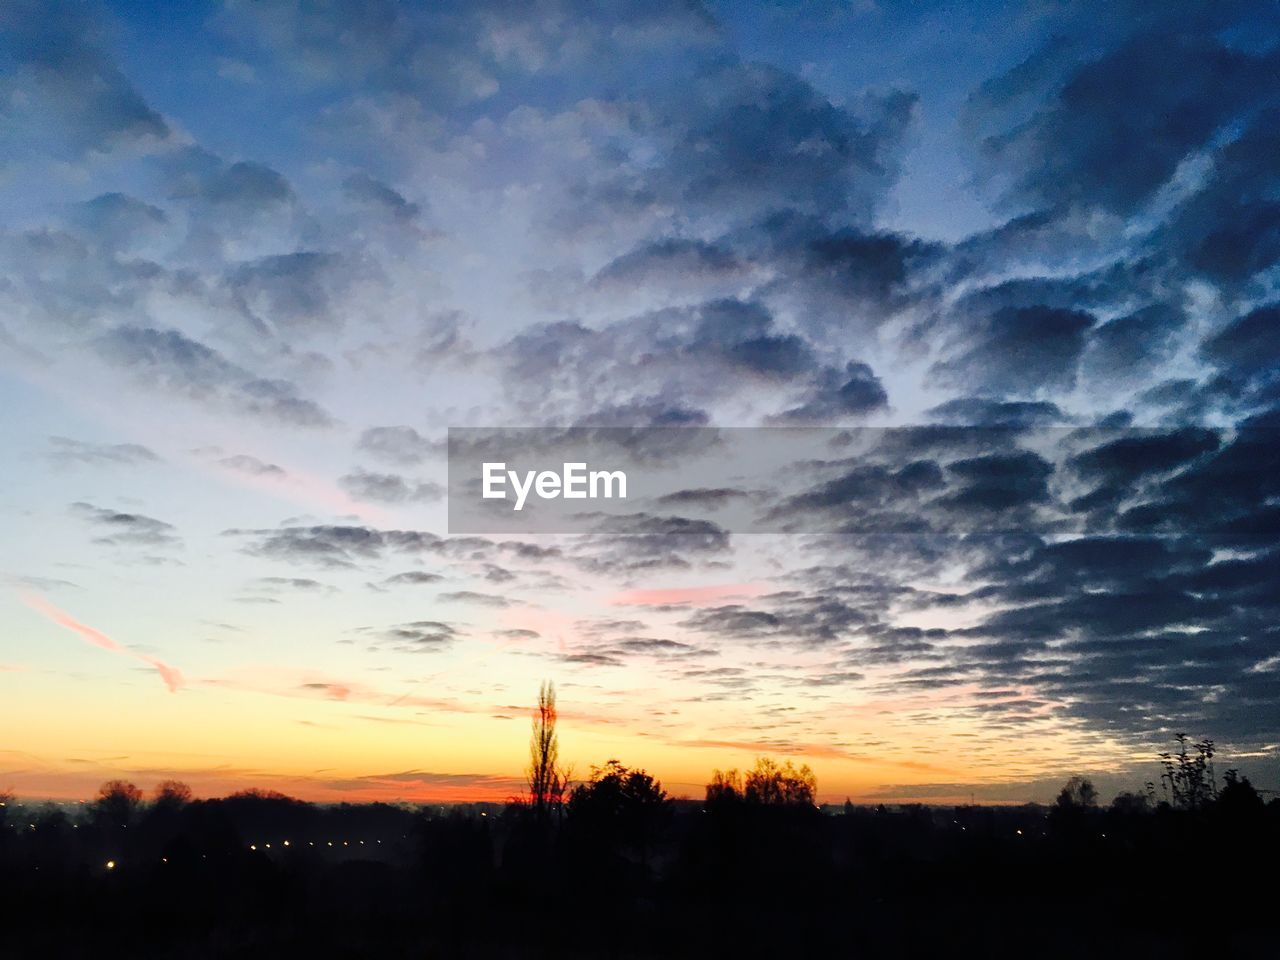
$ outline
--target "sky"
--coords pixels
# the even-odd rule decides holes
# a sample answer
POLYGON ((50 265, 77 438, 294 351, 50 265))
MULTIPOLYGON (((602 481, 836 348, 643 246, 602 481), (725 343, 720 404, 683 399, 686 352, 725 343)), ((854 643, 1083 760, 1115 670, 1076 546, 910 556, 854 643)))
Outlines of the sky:
POLYGON ((1280 787, 1280 556, 1275 543, 1280 490, 1280 62, 1278 7, 1259 3, 578 2, 397 4, 384 0, 69 3, 16 0, 0 8, 0 533, 0 789, 37 797, 85 798, 106 778, 187 780, 200 796, 257 787, 314 799, 501 800, 521 792, 532 704, 542 679, 558 685, 563 756, 580 777, 611 758, 650 770, 676 795, 698 796, 712 772, 772 755, 812 766, 824 800, 1047 800, 1075 772, 1113 792, 1159 778, 1155 758, 1179 731, 1218 742, 1219 763, 1280 787), (799 489, 704 487, 587 534, 474 535, 448 531, 445 442, 448 427, 866 427, 882 442, 870 459, 834 455, 787 469, 799 489), (716 504, 735 497, 806 525, 803 532, 743 533, 715 520, 716 504))

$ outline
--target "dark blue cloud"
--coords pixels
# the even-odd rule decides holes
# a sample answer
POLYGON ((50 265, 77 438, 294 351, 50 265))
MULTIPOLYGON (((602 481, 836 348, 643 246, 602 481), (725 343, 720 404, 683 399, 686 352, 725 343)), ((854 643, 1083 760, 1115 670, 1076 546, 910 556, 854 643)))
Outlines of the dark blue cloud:
POLYGON ((1024 395, 1050 390, 1068 390, 1075 385, 1079 361, 1087 342, 1086 335, 1096 321, 1086 311, 1039 306, 1002 307, 964 330, 964 340, 957 355, 934 364, 933 372, 948 383, 959 384, 978 382, 993 390, 1024 395))
POLYGON ((1193 151, 1207 146, 1218 132, 1267 100, 1279 62, 1274 54, 1254 54, 1225 45, 1192 18, 1189 24, 1172 14, 1167 21, 1140 33, 1070 73, 1051 99, 1026 121, 986 140, 984 145, 995 162, 1008 166, 1015 193, 1037 204, 1099 206, 1121 214, 1132 213, 1172 177, 1179 164, 1193 151))

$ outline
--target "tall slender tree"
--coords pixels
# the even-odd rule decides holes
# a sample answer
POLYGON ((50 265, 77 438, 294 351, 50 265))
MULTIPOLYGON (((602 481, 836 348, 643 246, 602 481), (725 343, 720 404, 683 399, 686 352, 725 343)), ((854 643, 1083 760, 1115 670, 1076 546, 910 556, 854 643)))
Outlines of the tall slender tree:
POLYGON ((568 774, 559 766, 559 746, 556 728, 557 722, 556 694, 554 684, 545 680, 540 687, 530 743, 531 764, 528 773, 530 804, 539 818, 544 818, 561 806, 568 781, 568 774))

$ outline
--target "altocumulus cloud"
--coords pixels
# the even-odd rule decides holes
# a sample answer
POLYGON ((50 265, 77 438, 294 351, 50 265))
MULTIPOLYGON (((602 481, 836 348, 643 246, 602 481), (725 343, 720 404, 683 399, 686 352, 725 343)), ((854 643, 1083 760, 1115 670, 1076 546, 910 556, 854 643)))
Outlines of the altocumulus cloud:
MULTIPOLYGON (((208 546, 256 568, 245 577, 276 600, 318 591, 306 571, 405 601, 448 577, 450 597, 480 617, 493 591, 556 583, 558 592, 670 586, 693 576, 759 583, 755 593, 700 606, 654 604, 637 623, 581 625, 564 649, 541 649, 560 627, 533 607, 494 608, 483 634, 509 638, 621 697, 610 672, 625 665, 679 685, 689 707, 711 701, 746 726, 764 708, 783 732, 768 742, 850 752, 824 715, 835 696, 921 698, 886 723, 938 731, 959 715, 990 731, 1075 730, 1082 745, 1123 749, 1189 727, 1262 751, 1276 742, 1278 485, 1280 190, 1276 18, 1264 5, 1136 6, 1090 3, 1041 10, 1024 50, 994 40, 978 71, 942 62, 898 69, 891 88, 814 49, 812 69, 787 70, 787 55, 751 57, 735 45, 754 12, 681 3, 619 3, 600 9, 565 0, 547 6, 229 3, 206 42, 240 79, 210 76, 218 129, 238 130, 253 76, 274 78, 257 102, 266 123, 296 123, 300 134, 267 155, 253 136, 201 143, 202 124, 156 106, 183 102, 132 77, 109 24, 76 5, 21 3, 4 11, 6 70, 0 89, 14 137, 0 189, 17 212, 0 231, 0 352, 64 384, 92 377, 172 425, 194 408, 218 428, 190 443, 254 450, 208 457, 243 476, 296 480, 318 443, 359 457, 337 485, 354 499, 429 509, 438 492, 415 473, 443 457, 443 428, 470 422, 648 426, 934 424, 932 432, 888 434, 878 456, 856 462, 839 451, 795 471, 803 488, 787 497, 725 478, 571 541, 473 539, 363 525, 335 516, 220 520, 231 531, 208 546), (749 539, 679 511, 744 499, 838 536, 749 539), (974 222, 959 237, 896 207, 978 175, 974 222), (970 87, 958 128, 923 127, 951 109, 938 85, 970 87)), ((148 434, 90 443, 69 425, 43 428, 32 448, 101 482, 132 485, 163 446, 148 434)), ((462 626, 404 612, 355 635, 382 653, 435 652, 468 642, 462 626)), ((116 546, 172 547, 178 532, 146 507, 116 511, 81 501, 72 517, 116 546)), ((145 488, 63 494, 100 503, 151 503, 145 488)), ((880 10, 829 20, 832 33, 898 22, 880 10)))

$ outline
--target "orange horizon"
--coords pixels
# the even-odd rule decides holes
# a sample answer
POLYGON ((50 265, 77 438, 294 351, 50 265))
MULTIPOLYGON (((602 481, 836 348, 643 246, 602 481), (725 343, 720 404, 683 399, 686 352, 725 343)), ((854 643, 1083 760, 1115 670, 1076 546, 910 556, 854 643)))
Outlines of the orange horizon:
MULTIPOLYGON (((398 790, 384 779, 371 776, 369 789, 338 789, 287 776, 220 780, 216 778, 185 778, 180 775, 165 776, 152 773, 144 777, 109 776, 90 786, 69 786, 18 790, 0 787, 0 795, 7 793, 17 803, 49 802, 65 804, 89 804, 102 786, 114 780, 130 783, 142 790, 148 800, 152 799, 156 787, 168 780, 177 780, 191 787, 194 800, 224 799, 234 795, 254 792, 279 795, 312 804, 370 804, 375 803, 425 805, 477 804, 481 803, 504 804, 522 799, 526 795, 525 780, 511 777, 492 777, 492 787, 438 785, 422 790, 398 790)), ((819 805, 840 805, 849 800, 859 806, 918 804, 928 806, 1016 806, 1039 803, 1029 794, 1022 798, 981 797, 977 791, 942 794, 914 793, 818 793, 819 805)), ((703 793, 700 786, 695 792, 687 789, 667 790, 671 800, 700 801, 703 793)), ((92 778, 76 778, 85 784, 92 778)), ((989 784, 989 788, 998 788, 1003 784, 989 784)))

